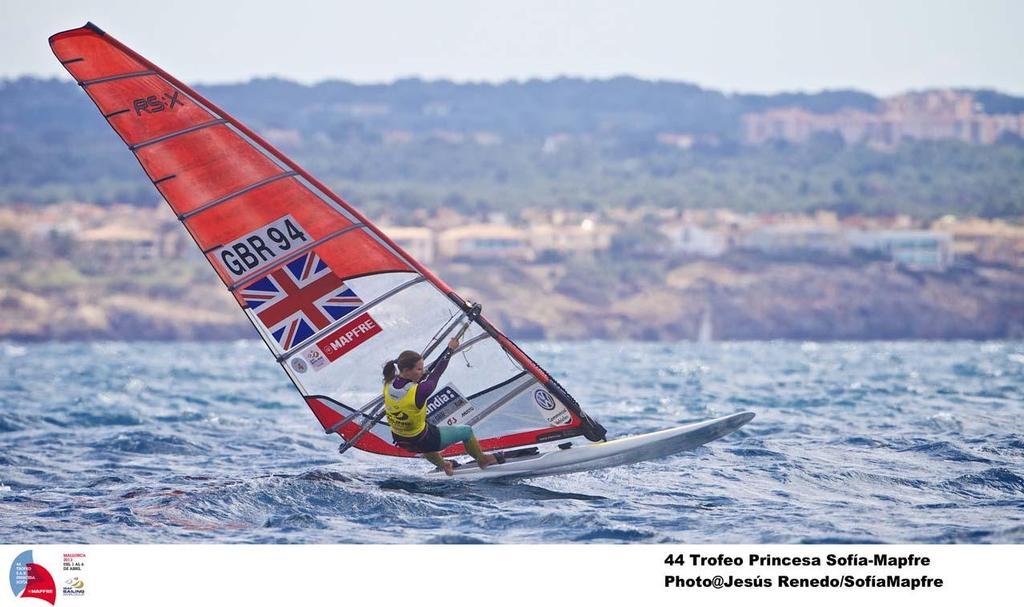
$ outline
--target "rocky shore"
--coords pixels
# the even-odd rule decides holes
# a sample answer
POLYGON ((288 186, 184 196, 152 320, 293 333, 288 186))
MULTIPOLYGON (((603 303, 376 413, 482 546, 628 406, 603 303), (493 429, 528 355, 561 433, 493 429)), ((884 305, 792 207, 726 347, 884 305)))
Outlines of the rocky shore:
MULTIPOLYGON (((638 285, 623 285, 599 301, 579 299, 564 284, 554 285, 537 278, 538 271, 532 268, 510 277, 497 272, 473 279, 477 274, 456 274, 449 283, 461 292, 479 294, 480 301, 488 302, 485 310, 513 335, 550 339, 741 340, 1003 339, 1024 338, 1024 272, 994 267, 936 273, 908 271, 885 261, 854 265, 799 262, 763 262, 735 259, 723 261, 693 261, 668 270, 661 281, 644 280, 638 285)), ((578 276, 573 280, 588 281, 594 277, 578 276)))
MULTIPOLYGON (((624 262, 590 260, 578 263, 473 265, 454 263, 437 265, 437 274, 467 298, 484 303, 485 315, 513 337, 540 339, 719 340, 1024 339, 1024 272, 1006 267, 975 265, 938 272, 912 271, 884 261, 840 262, 766 260, 737 256, 715 260, 624 262)), ((8 280, 0 289, 0 339, 19 340, 218 340, 256 337, 252 327, 208 268, 196 267, 192 277, 176 284, 138 284, 123 278, 116 282, 80 277, 65 284, 26 284, 8 280)))

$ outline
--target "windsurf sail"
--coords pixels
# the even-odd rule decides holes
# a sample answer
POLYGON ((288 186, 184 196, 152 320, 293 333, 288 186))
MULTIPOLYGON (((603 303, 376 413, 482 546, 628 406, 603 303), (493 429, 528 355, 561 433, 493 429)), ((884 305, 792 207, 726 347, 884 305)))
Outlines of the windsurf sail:
MULTIPOLYGON (((392 444, 390 429, 380 413, 383 362, 410 348, 428 357, 452 335, 463 332, 461 345, 440 386, 428 401, 428 419, 437 424, 469 424, 486 451, 582 436, 594 441, 604 440, 605 432, 554 379, 482 315, 479 307, 464 299, 401 248, 367 218, 251 130, 186 85, 90 23, 50 37, 50 47, 134 155, 222 280, 327 433, 337 433, 347 445, 389 456, 414 456, 392 444)), ((461 443, 445 451, 445 456, 463 453, 461 443)))

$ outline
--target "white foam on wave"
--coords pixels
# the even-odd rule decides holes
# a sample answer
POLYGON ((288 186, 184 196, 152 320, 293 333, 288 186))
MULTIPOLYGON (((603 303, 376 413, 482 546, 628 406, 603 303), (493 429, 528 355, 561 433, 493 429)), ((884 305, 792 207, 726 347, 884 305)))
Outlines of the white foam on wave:
POLYGON ((3 353, 6 358, 14 358, 21 357, 27 354, 27 348, 23 346, 12 344, 2 344, 3 353))

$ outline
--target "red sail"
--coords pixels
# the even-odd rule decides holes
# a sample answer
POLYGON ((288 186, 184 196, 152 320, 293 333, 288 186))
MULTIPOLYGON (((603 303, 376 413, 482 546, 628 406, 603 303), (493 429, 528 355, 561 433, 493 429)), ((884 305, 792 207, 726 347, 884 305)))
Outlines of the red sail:
MULTIPOLYGON (((230 290, 327 432, 336 432, 362 449, 389 455, 413 455, 391 445, 388 426, 353 413, 371 403, 379 390, 381 362, 410 347, 429 344, 431 336, 467 317, 472 306, 409 255, 355 209, 241 123, 178 80, 92 24, 51 36, 51 48, 130 150, 230 290)), ((483 317, 475 317, 461 355, 477 359, 473 371, 448 371, 447 394, 464 405, 456 410, 449 405, 437 414, 473 425, 486 449, 528 444, 586 433, 594 441, 604 432, 555 381, 483 317)), ((461 445, 447 453, 461 453, 461 445)))

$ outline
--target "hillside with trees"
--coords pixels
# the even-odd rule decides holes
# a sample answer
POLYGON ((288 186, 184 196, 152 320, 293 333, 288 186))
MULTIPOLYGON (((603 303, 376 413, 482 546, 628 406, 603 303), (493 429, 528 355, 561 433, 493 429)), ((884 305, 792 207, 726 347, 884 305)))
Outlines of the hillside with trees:
MULTIPOLYGON (((679 82, 653 82, 624 77, 607 80, 562 79, 482 84, 402 80, 386 85, 359 85, 335 81, 309 86, 278 79, 255 80, 244 84, 200 86, 199 90, 276 144, 337 191, 371 213, 384 208, 449 206, 463 212, 516 209, 531 206, 589 209, 640 206, 724 207, 757 212, 833 209, 842 214, 910 214, 924 219, 947 214, 1014 217, 1024 214, 1024 143, 1009 136, 990 146, 974 146, 954 141, 913 141, 885 151, 846 144, 838 136, 820 135, 805 144, 777 143, 754 147, 741 144, 742 115, 786 106, 827 114, 844 108, 871 111, 880 100, 858 91, 830 91, 816 94, 730 95, 679 82)), ((133 159, 76 85, 68 80, 23 78, 0 82, 0 202, 54 203, 59 201, 157 203, 157 195, 133 159)), ((972 92, 986 112, 1024 112, 1024 100, 989 90, 972 92)))

